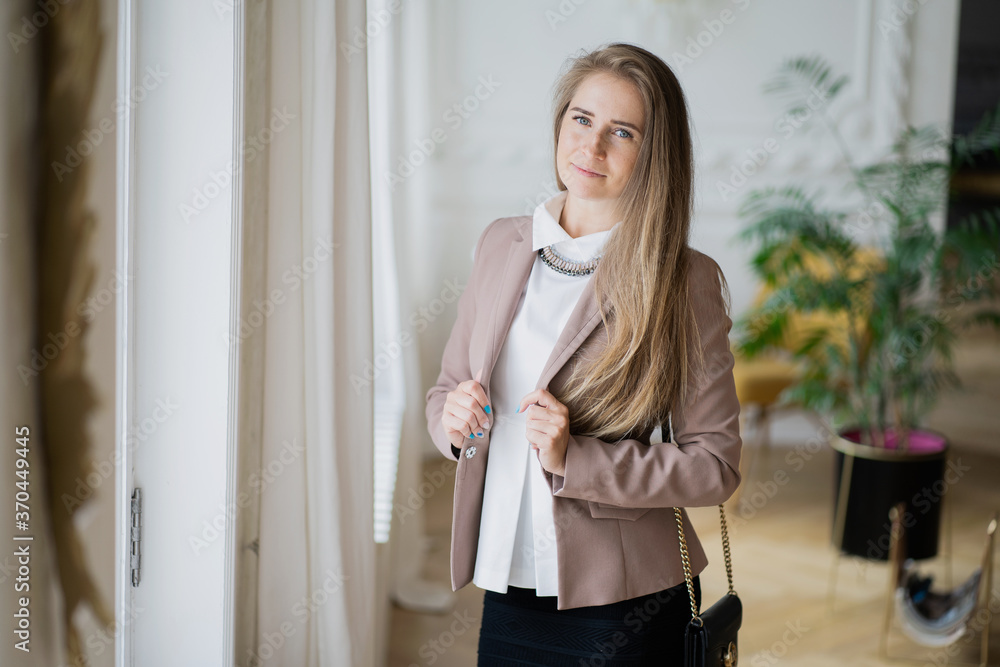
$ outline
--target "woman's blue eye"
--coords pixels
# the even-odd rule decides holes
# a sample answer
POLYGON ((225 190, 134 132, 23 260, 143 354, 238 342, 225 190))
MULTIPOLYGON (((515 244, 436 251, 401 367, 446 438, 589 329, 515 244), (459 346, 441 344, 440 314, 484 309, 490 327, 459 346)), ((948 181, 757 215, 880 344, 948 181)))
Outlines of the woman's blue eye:
MULTIPOLYGON (((618 135, 622 138, 632 138, 633 135, 628 131, 622 128, 617 128, 614 132, 623 132, 626 136, 618 135)), ((588 118, 584 116, 574 116, 572 120, 581 121, 586 121, 585 125, 589 125, 590 122, 588 118)))

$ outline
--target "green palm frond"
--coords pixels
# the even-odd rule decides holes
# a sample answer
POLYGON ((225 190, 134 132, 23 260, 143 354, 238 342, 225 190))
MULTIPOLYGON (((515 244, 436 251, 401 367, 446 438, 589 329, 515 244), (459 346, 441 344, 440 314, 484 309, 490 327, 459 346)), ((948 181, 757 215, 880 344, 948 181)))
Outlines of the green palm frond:
POLYGON ((804 252, 813 252, 820 255, 835 251, 843 259, 849 258, 856 246, 844 228, 845 213, 825 210, 818 202, 821 192, 809 193, 800 187, 790 186, 781 188, 770 187, 751 191, 738 207, 737 214, 749 222, 737 236, 741 241, 758 242, 762 245, 753 258, 753 266, 760 276, 771 283, 774 273, 803 268, 804 252), (785 242, 790 237, 797 240, 793 248, 785 242), (779 246, 783 246, 789 251, 784 253, 779 246))
MULTIPOLYGON (((793 349, 794 355, 802 357, 821 356, 824 352, 831 353, 830 348, 824 348, 832 333, 829 327, 817 326, 810 329, 808 333, 804 335, 801 343, 793 349)), ((843 356, 837 347, 831 352, 839 356, 843 356)))
POLYGON ((968 134, 954 137, 951 148, 952 166, 956 169, 963 166, 970 165, 974 166, 982 155, 991 154, 1000 158, 1000 101, 996 106, 986 113, 968 134))
POLYGON ((739 354, 748 359, 753 358, 759 354, 771 350, 781 348, 786 335, 788 323, 788 308, 774 307, 768 308, 765 303, 763 307, 759 308, 735 321, 733 328, 736 341, 735 346, 739 354))
POLYGON ((943 131, 938 124, 927 124, 919 127, 910 126, 902 130, 890 146, 891 153, 903 159, 920 162, 932 162, 934 157, 941 158, 946 156, 952 138, 943 131))
POLYGON ((786 112, 794 114, 804 114, 815 106, 816 100, 827 106, 850 79, 846 76, 834 76, 832 69, 821 56, 798 57, 785 60, 774 75, 764 83, 762 88, 765 93, 781 96, 787 101, 786 112))
POLYGON ((846 392, 830 391, 830 378, 819 376, 810 376, 802 379, 798 382, 784 390, 781 397, 784 402, 802 405, 821 414, 835 414, 843 411, 849 407, 849 400, 846 392))
POLYGON ((944 162, 906 163, 895 161, 883 161, 859 169, 856 176, 863 181, 872 200, 882 205, 895 217, 922 219, 942 206, 942 193, 947 189, 950 173, 948 164, 944 162))
POLYGON ((996 277, 1000 267, 1000 206, 967 215, 956 224, 945 231, 942 242, 935 255, 942 270, 942 298, 946 307, 955 308, 971 301, 1000 298, 1000 290, 996 277))
POLYGON ((968 328, 976 326, 991 326, 1000 329, 1000 311, 996 310, 979 310, 959 320, 961 328, 968 328))

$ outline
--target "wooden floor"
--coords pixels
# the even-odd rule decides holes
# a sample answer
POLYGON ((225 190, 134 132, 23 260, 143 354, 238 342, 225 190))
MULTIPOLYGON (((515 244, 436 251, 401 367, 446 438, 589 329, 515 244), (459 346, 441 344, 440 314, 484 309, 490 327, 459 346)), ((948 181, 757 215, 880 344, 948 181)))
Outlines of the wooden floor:
MULTIPOLYGON (((934 666, 978 661, 979 635, 968 635, 954 647, 962 650, 953 658, 943 649, 926 649, 908 641, 894 627, 889 645, 891 655, 909 655, 918 663, 884 661, 878 658, 878 645, 886 599, 888 570, 886 564, 845 557, 837 564, 831 541, 833 474, 831 450, 824 446, 799 467, 786 460, 790 448, 777 448, 743 485, 744 496, 727 503, 735 585, 744 605, 739 664, 755 667, 913 664, 934 666), (770 494, 756 483, 770 481, 779 469, 787 473, 787 482, 770 494), (833 565, 838 573, 834 610, 829 614, 826 595, 833 565)), ((994 335, 964 339, 956 352, 956 369, 966 386, 964 392, 947 395, 929 419, 929 426, 950 436, 954 460, 969 468, 947 492, 945 510, 952 516, 952 581, 962 582, 979 563, 988 518, 1000 504, 1000 342, 994 335)), ((475 665, 483 591, 471 583, 456 593, 457 602, 449 614, 431 615, 393 608, 389 667, 436 665, 443 667, 475 665)), ((449 588, 449 550, 452 493, 445 491, 429 498, 427 519, 430 543, 425 570, 426 578, 449 588)), ((717 508, 695 508, 690 514, 711 563, 702 575, 704 601, 712 602, 726 590, 717 508)), ((922 569, 935 575, 935 587, 948 585, 945 539, 938 558, 923 562, 922 569)), ((1000 665, 1000 618, 994 618, 989 665, 1000 665)), ((993 609, 1000 607, 1000 581, 993 580, 993 609)), ((753 455, 753 433, 745 433, 745 456, 753 455)), ((440 460, 426 463, 428 470, 440 470, 440 460)))

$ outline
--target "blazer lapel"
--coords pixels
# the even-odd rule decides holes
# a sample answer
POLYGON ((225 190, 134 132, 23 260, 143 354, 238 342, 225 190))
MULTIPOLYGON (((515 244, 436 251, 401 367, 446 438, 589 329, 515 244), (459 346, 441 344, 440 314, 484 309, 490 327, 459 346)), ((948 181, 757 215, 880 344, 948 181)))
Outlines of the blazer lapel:
MULTIPOLYGON (((517 222, 517 236, 510 245, 495 305, 487 331, 491 342, 486 348, 481 384, 488 389, 491 373, 511 325, 521 295, 527 284, 536 255, 529 243, 532 218, 527 215, 517 222)), ((553 377, 590 334, 601 320, 591 278, 587 284, 554 346, 536 384, 536 389, 546 387, 553 377)))

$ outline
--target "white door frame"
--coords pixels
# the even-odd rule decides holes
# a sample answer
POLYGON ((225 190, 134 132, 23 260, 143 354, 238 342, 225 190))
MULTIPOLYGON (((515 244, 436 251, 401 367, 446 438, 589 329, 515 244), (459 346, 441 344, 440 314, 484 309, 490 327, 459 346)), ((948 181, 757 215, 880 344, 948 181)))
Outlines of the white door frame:
MULTIPOLYGON (((257 529, 260 497, 243 504, 241 495, 248 486, 246 472, 259 468, 263 336, 240 339, 239 324, 248 314, 247 304, 264 291, 265 276, 244 271, 244 256, 252 272, 261 266, 265 240, 267 160, 243 160, 244 123, 261 126, 267 102, 267 0, 218 0, 214 3, 180 0, 169 5, 118 0, 117 99, 122 104, 117 131, 117 236, 116 267, 122 288, 116 297, 116 512, 115 667, 177 664, 177 655, 160 649, 166 645, 180 646, 188 663, 241 664, 256 635, 257 567, 257 529), (171 108, 184 103, 194 77, 183 77, 184 65, 191 67, 190 49, 204 48, 215 62, 204 65, 218 76, 221 91, 231 86, 231 113, 226 119, 209 112, 203 124, 190 125, 193 134, 214 122, 218 131, 205 146, 206 154, 224 149, 232 161, 231 182, 191 226, 178 215, 152 203, 172 200, 169 186, 193 168, 200 174, 212 162, 198 151, 171 154, 165 142, 148 133, 151 123, 166 125, 165 134, 171 133, 171 108), (172 345, 173 339, 151 326, 150 303, 167 318, 205 310, 207 296, 192 292, 180 267, 206 245, 219 251, 213 257, 223 269, 204 268, 206 294, 229 294, 218 317, 223 323, 218 345, 206 338, 188 356, 172 345), (158 547, 178 548, 177 534, 167 532, 180 526, 196 527, 221 509, 203 499, 213 491, 224 501, 224 521, 217 547, 199 556, 164 561, 158 547), (139 439, 159 382, 184 392, 203 382, 214 388, 217 403, 184 405, 166 426, 139 439), (177 20, 178 4, 193 16, 209 7, 218 23, 199 26, 200 35, 187 35, 179 22, 143 23, 141 13, 177 20), (137 588, 132 584, 132 495, 137 485, 143 488, 143 516, 139 534, 141 576, 137 588), (191 476, 216 472, 206 492, 203 482, 193 493, 172 467, 194 454, 200 459, 191 476), (182 72, 159 90, 150 90, 149 68, 165 59, 182 72), (198 628, 213 639, 190 645, 187 631, 198 628), (188 376, 182 370, 197 357, 207 372, 188 376), (189 302, 185 312, 163 297, 181 293, 189 302), (194 595, 183 587, 208 575, 211 585, 197 588, 194 595), (231 51, 220 55, 218 43, 231 41, 231 51), (202 438, 199 426, 224 437, 202 438), (178 624, 154 622, 165 614, 178 624), (178 383, 178 373, 198 382, 178 383), (145 119, 147 135, 138 131, 145 119)), ((203 323, 170 319, 171 327, 190 325, 184 335, 203 323)), ((165 141, 184 141, 175 131, 165 141)))

